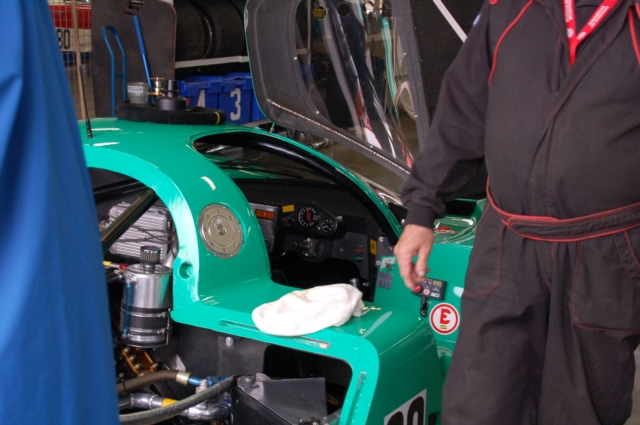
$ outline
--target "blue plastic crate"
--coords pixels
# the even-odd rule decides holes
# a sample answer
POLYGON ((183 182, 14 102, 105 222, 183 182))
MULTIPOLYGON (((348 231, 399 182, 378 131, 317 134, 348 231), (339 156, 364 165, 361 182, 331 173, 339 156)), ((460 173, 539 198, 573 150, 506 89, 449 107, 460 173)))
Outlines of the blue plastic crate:
POLYGON ((180 95, 188 99, 188 106, 200 106, 219 109, 219 100, 222 83, 222 78, 217 76, 191 76, 179 81, 179 87, 180 95))
POLYGON ((249 73, 234 72, 226 75, 222 78, 231 79, 237 79, 239 78, 245 80, 245 88, 251 88, 252 92, 251 100, 250 113, 250 117, 249 121, 253 122, 258 121, 265 120, 266 116, 262 112, 258 104, 257 100, 255 96, 255 90, 253 86, 253 82, 251 78, 251 74, 249 73))
POLYGON ((254 94, 252 98, 251 109, 251 116, 250 121, 254 122, 257 121, 265 120, 266 118, 261 109, 259 106, 254 90, 254 94))
POLYGON ((250 73, 231 73, 222 77, 222 83, 220 97, 219 108, 223 110, 227 113, 227 122, 239 124, 243 124, 249 122, 251 118, 251 106, 253 99, 253 86, 250 73))

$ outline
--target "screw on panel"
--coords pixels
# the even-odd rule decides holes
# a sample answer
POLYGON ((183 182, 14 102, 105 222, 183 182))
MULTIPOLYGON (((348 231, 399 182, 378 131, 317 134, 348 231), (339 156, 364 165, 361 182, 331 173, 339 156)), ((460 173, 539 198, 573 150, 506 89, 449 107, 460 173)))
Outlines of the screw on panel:
POLYGON ((376 261, 375 265, 376 263, 376 266, 378 266, 380 265, 380 261, 376 261))
POLYGON ((227 347, 233 347, 234 343, 234 342, 233 338, 229 337, 228 336, 225 340, 225 343, 227 347))
POLYGON ((384 240, 383 236, 382 238, 381 236, 379 239, 379 242, 383 242, 384 240))

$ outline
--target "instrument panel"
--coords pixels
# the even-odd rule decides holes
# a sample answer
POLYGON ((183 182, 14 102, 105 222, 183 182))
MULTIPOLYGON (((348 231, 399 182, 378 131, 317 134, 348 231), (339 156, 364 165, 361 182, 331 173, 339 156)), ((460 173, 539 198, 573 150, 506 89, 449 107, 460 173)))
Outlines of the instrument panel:
POLYGON ((284 228, 305 233, 310 233, 327 236, 335 233, 338 228, 340 217, 336 217, 322 208, 314 204, 308 203, 296 204, 282 206, 281 224, 284 228))
POLYGON ((303 203, 280 206, 254 203, 250 203, 259 222, 269 253, 273 252, 277 245, 281 245, 278 241, 287 234, 296 234, 302 237, 339 238, 345 234, 342 216, 335 216, 325 209, 316 204, 304 202, 303 203))

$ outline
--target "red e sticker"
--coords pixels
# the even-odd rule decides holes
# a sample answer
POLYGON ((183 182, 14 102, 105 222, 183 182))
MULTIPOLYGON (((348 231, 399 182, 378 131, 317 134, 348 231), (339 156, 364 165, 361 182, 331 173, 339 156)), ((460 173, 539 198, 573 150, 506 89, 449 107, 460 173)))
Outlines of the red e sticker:
POLYGON ((455 331, 458 327, 460 321, 459 318, 459 314, 457 310, 453 305, 445 303, 440 303, 431 311, 430 318, 430 323, 433 330, 439 334, 447 335, 455 331))

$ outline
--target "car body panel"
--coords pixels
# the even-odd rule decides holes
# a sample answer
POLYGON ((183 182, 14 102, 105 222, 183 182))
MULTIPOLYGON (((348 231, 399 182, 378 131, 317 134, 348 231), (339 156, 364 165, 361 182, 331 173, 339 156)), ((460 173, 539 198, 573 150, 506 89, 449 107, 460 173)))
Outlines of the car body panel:
MULTIPOLYGON (((279 337, 260 332, 253 323, 251 313, 259 305, 276 300, 295 289, 271 281, 268 257, 255 215, 241 191, 223 170, 194 149, 193 144, 198 138, 213 134, 223 134, 230 138, 239 132, 250 132, 276 138, 280 137, 265 132, 233 126, 206 127, 135 123, 114 119, 93 120, 93 139, 83 139, 87 166, 121 173, 133 178, 155 190, 174 218, 179 241, 179 251, 173 267, 173 308, 171 316, 176 322, 344 360, 352 367, 352 376, 339 423, 344 424, 380 423, 381 419, 423 391, 427 392, 426 409, 427 415, 440 410, 443 371, 437 361, 437 346, 427 320, 403 305, 402 300, 412 301, 412 297, 396 275, 386 297, 382 296, 370 303, 362 317, 351 319, 347 324, 300 337, 279 337), (223 259, 211 254, 204 245, 198 233, 198 217, 203 208, 214 203, 225 205, 237 215, 245 233, 244 246, 233 258, 223 259)), ((371 196, 380 209, 387 210, 386 206, 369 187, 340 165, 323 158, 358 183, 360 188, 371 196)), ((386 217, 397 224, 395 217, 388 211, 386 217)), ((308 154, 323 157, 320 153, 308 149, 308 154)))

